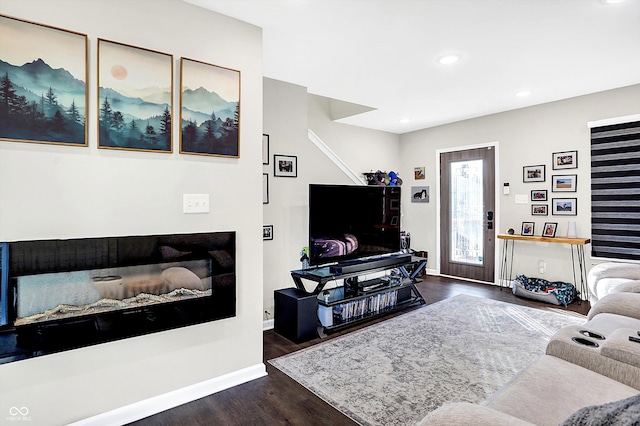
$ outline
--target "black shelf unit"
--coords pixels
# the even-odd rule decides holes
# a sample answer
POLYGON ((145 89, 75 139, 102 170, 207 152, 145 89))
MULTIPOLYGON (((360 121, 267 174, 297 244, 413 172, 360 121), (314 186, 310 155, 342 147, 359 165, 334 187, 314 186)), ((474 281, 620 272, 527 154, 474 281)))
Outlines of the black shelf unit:
POLYGON ((422 297, 415 288, 413 282, 402 284, 389 285, 374 291, 364 291, 352 296, 345 296, 345 287, 338 287, 327 290, 328 295, 322 294, 318 296, 318 316, 321 330, 328 334, 366 321, 417 305, 426 303, 422 297))
POLYGON ((334 265, 315 268, 290 271, 298 294, 316 295, 317 313, 318 335, 322 336, 360 323, 410 307, 426 303, 415 287, 415 283, 419 281, 418 277, 426 267, 427 258, 404 254, 381 259, 367 259, 354 263, 350 262, 348 268, 339 268, 334 265), (398 271, 391 278, 387 277, 361 282, 357 280, 359 276, 389 270, 398 271), (344 285, 327 290, 323 289, 327 283, 335 280, 344 280, 344 285), (306 291, 303 280, 307 280, 316 283, 315 289, 311 292, 306 291))

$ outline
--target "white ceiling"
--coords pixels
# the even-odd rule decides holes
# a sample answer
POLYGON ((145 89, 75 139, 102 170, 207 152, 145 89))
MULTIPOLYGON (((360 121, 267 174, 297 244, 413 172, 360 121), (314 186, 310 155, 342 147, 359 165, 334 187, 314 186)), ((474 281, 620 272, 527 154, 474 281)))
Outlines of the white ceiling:
POLYGON ((266 77, 307 87, 310 93, 368 107, 371 111, 343 118, 340 122, 399 134, 470 118, 640 83, 640 0, 629 0, 616 4, 607 4, 602 0, 184 0, 190 3, 236 18, 263 28, 263 72, 266 77), (460 55, 460 60, 451 66, 440 65, 438 58, 451 52, 460 55), (523 98, 514 95, 521 90, 531 90, 531 96, 523 98))

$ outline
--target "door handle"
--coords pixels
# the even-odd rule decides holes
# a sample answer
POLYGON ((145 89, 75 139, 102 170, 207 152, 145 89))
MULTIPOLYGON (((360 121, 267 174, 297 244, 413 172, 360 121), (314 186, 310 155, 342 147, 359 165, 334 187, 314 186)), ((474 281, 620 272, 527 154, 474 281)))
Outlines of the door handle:
POLYGON ((493 219, 494 214, 493 211, 488 211, 487 214, 487 219, 488 221, 492 221, 493 219))

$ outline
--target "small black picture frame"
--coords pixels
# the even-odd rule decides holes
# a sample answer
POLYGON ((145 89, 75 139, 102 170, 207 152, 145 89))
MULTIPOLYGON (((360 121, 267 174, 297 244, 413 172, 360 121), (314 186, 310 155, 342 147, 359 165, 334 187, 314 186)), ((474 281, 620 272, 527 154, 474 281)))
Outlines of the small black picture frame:
POLYGON ((274 157, 274 176, 281 177, 297 177, 297 157, 288 155, 279 155, 275 154, 274 157))
POLYGON ((555 170, 570 169, 574 169, 578 167, 578 159, 577 157, 578 151, 574 150, 575 151, 569 151, 553 153, 552 162, 552 169, 555 170))
POLYGON ((269 163, 269 135, 267 134, 263 134, 262 137, 262 164, 264 165, 268 165, 269 163))
POLYGON ((552 198, 552 215, 577 216, 577 198, 552 198))
POLYGON ((268 204, 269 202, 269 177, 267 173, 263 173, 263 204, 268 204))
POLYGON ((546 165, 534 165, 530 166, 523 166, 523 182, 527 183, 530 182, 545 182, 546 178, 546 165))
POLYGON ((273 225, 264 225, 263 228, 263 240, 273 240, 273 225))
POLYGON ((531 207, 531 214, 534 216, 547 216, 548 214, 548 205, 546 204, 532 204, 531 207))
POLYGON ((555 237, 558 223, 549 222, 545 222, 542 235, 544 237, 550 238, 554 238, 555 237))
POLYGON ((534 202, 548 201, 547 200, 548 194, 547 190, 531 190, 531 196, 530 200, 534 202))
POLYGON ((526 236, 533 236, 534 234, 535 223, 533 222, 522 222, 522 224, 521 235, 526 236))

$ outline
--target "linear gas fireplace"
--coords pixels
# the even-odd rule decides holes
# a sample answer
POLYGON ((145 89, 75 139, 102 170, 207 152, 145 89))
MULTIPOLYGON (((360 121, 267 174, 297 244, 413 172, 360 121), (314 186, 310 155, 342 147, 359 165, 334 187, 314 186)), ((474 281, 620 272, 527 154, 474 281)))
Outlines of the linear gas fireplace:
POLYGON ((235 316, 235 232, 207 233, 11 242, 3 245, 6 272, 1 301, 5 319, 0 331, 0 364, 49 353, 235 316))

